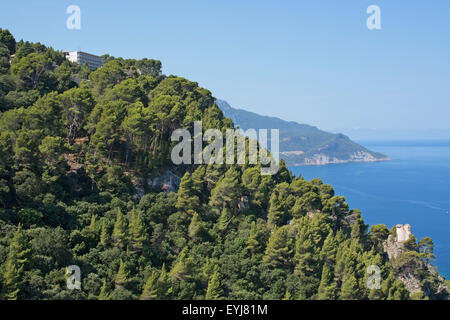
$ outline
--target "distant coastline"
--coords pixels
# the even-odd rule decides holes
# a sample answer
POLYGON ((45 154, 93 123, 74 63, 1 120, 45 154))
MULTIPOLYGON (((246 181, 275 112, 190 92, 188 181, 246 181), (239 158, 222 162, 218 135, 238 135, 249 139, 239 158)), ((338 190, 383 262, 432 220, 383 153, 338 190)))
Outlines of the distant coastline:
POLYGON ((296 163, 291 164, 290 166, 294 167, 311 166, 319 166, 336 164, 357 163, 365 163, 380 162, 384 162, 391 161, 392 159, 388 157, 384 158, 371 159, 363 160, 346 160, 336 159, 325 161, 316 162, 312 161, 308 162, 296 163))
POLYGON ((337 164, 355 162, 365 162, 388 161, 390 160, 388 156, 381 153, 372 151, 361 145, 353 141, 347 136, 341 133, 332 133, 321 130, 316 127, 291 121, 287 121, 279 118, 264 116, 241 109, 232 108, 225 100, 216 100, 216 103, 226 117, 230 118, 241 129, 246 130, 250 128, 261 129, 279 129, 280 141, 279 147, 280 157, 285 161, 288 166, 296 166, 337 164))

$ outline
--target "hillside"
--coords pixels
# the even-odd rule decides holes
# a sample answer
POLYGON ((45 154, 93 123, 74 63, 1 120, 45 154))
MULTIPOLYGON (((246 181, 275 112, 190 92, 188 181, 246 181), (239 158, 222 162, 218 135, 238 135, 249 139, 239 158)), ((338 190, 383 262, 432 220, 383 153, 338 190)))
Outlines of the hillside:
POLYGON ((0 29, 0 57, 5 58, 16 53, 11 61, 0 59, 0 153, 0 300, 47 300, 74 299, 107 300, 201 300, 237 299, 241 300, 280 299, 374 299, 449 299, 444 280, 432 267, 433 243, 430 237, 417 241, 412 234, 399 235, 396 226, 390 230, 384 225, 372 226, 369 231, 359 210, 351 209, 343 196, 336 195, 333 187, 317 179, 309 181, 293 176, 282 160, 275 175, 261 175, 261 165, 174 165, 171 160, 171 133, 178 128, 193 130, 193 121, 203 120, 203 128, 232 128, 233 124, 216 105, 211 92, 184 78, 163 75, 160 61, 149 59, 138 60, 109 57, 103 67, 94 71, 66 61, 61 52, 37 43, 16 41, 8 31, 0 29), (373 270, 378 271, 374 286, 370 285, 373 270))
POLYGON ((315 127, 290 121, 285 121, 278 118, 259 115, 255 113, 233 108, 225 101, 217 99, 216 103, 223 112, 226 117, 231 118, 234 123, 244 130, 251 128, 256 129, 280 129, 280 157, 285 160, 288 166, 311 165, 320 165, 332 163, 361 162, 387 161, 390 158, 383 154, 371 151, 360 145, 352 141, 346 136, 342 134, 334 134, 323 131, 315 127))

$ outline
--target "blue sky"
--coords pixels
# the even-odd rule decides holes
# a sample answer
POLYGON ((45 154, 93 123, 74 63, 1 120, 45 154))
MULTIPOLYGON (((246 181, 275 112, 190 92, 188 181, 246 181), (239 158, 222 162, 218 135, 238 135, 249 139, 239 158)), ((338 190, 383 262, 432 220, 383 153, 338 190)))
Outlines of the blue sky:
POLYGON ((0 12, 0 27, 10 29, 17 39, 42 42, 57 49, 81 50, 97 54, 107 53, 126 58, 155 58, 162 61, 164 74, 176 74, 193 80, 212 91, 215 97, 227 100, 232 106, 263 114, 315 125, 324 129, 360 127, 382 129, 450 128, 450 1, 384 0, 247 1, 224 0, 156 1, 50 0, 30 1, 16 0, 8 2, 0 12), (374 4, 381 8, 382 29, 371 31, 366 28, 367 7, 374 4), (81 30, 68 30, 66 8, 73 4, 81 6, 81 30))

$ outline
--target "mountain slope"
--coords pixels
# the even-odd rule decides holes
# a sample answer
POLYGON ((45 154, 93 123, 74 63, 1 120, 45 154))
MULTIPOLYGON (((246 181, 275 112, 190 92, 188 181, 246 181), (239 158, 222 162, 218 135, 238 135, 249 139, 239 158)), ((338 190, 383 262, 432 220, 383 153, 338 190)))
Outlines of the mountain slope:
POLYGON ((383 154, 371 151, 349 139, 348 137, 342 134, 334 134, 326 132, 312 126, 291 121, 285 121, 278 118, 259 115, 255 113, 233 108, 226 101, 220 100, 215 101, 226 117, 231 118, 234 123, 244 130, 251 128, 256 129, 280 129, 280 157, 284 159, 289 166, 302 165, 320 165, 332 163, 362 162, 385 161, 390 159, 383 154))
MULTIPOLYGON (((210 91, 187 79, 162 75, 160 61, 111 58, 95 72, 63 60, 63 53, 39 45, 22 42, 16 45, 16 55, 9 68, 0 71, 0 83, 5 79, 13 85, 4 88, 0 117, 0 299, 47 300, 203 300, 225 300, 338 299, 343 300, 448 299, 448 290, 443 278, 428 264, 434 257, 432 239, 427 237, 417 242, 406 225, 389 230, 385 225, 372 226, 369 231, 359 210, 350 208, 344 197, 335 194, 334 188, 318 179, 307 181, 300 176, 294 177, 282 160, 275 175, 261 175, 261 164, 175 165, 170 158, 175 142, 170 141, 174 130, 187 127, 193 132, 193 121, 203 121, 205 132, 209 128, 232 128, 233 124, 218 108, 210 91), (378 289, 368 286, 369 270, 375 266, 383 270, 378 289), (82 78, 81 84, 70 80, 82 78)), ((3 39, 13 37, 0 29, 0 52, 3 39)))

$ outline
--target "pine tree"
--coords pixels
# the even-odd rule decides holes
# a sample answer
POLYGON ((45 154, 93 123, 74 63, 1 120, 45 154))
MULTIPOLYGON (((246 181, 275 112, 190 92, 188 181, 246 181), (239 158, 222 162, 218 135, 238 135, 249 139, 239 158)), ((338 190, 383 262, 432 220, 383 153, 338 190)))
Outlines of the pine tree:
POLYGON ((193 258, 188 256, 188 249, 186 246, 180 253, 171 270, 169 274, 170 279, 174 281, 175 280, 181 281, 182 280, 186 280, 192 278, 194 270, 196 264, 193 258))
POLYGON ((172 290, 169 276, 166 270, 165 264, 163 264, 158 280, 158 290, 160 299, 167 299, 171 296, 172 290))
POLYGON ((292 264, 293 246, 292 239, 288 233, 288 225, 275 229, 269 239, 265 254, 263 258, 264 263, 273 267, 278 267, 289 266, 292 264))
POLYGON ((262 244, 260 243, 258 227, 255 221, 253 221, 251 225, 250 232, 249 236, 247 240, 247 250, 248 250, 253 254, 255 253, 261 248, 262 244))
POLYGON ((285 159, 280 159, 279 164, 279 168, 277 173, 275 177, 276 178, 278 183, 283 182, 291 183, 293 178, 292 173, 288 168, 284 160, 285 159))
POLYGON ((260 208, 260 209, 265 211, 268 209, 270 196, 272 192, 274 187, 274 183, 273 178, 272 180, 270 176, 263 176, 259 185, 254 195, 254 198, 252 202, 255 206, 255 207, 260 208))
POLYGON ((218 165, 208 165, 206 168, 205 176, 205 180, 207 183, 207 190, 210 191, 215 187, 220 179, 222 172, 221 167, 218 165))
POLYGON ((324 224, 324 229, 320 231, 320 226, 322 226, 323 218, 319 215, 315 215, 312 219, 307 216, 302 217, 298 222, 299 223, 297 238, 295 246, 295 265, 294 274, 299 278, 300 296, 303 299, 310 299, 316 295, 320 284, 322 268, 320 258, 320 251, 322 240, 328 232, 328 228, 324 224))
POLYGON ((218 214, 226 207, 233 211, 237 210, 238 200, 239 202, 240 189, 239 178, 240 174, 233 165, 227 171, 221 180, 219 181, 211 192, 210 200, 209 204, 213 207, 218 214))
POLYGON ((218 221, 218 229, 223 232, 224 231, 227 229, 232 219, 232 211, 225 207, 223 209, 218 221))
POLYGON ((116 245, 121 248, 124 248, 126 244, 127 234, 127 224, 125 216, 122 213, 120 209, 117 209, 117 214, 116 221, 114 225, 113 234, 113 238, 115 245, 116 245))
POLYGON ((90 226, 89 224, 89 229, 91 232, 95 232, 96 230, 96 225, 97 215, 92 215, 91 217, 90 226))
POLYGON ((260 168, 256 167, 250 167, 252 168, 248 168, 243 172, 242 177, 242 183, 243 185, 250 194, 255 194, 261 182, 261 175, 260 168))
POLYGON ((358 281, 359 275, 359 271, 358 254, 350 247, 347 251, 344 262, 344 269, 342 279, 342 283, 340 295, 341 299, 348 300, 353 300, 362 298, 361 288, 358 281))
POLYGON ((100 238, 100 242, 104 248, 107 248, 111 243, 111 236, 108 229, 108 225, 105 219, 103 219, 101 229, 100 238))
POLYGON ((332 300, 336 299, 337 290, 336 285, 336 283, 333 276, 331 268, 329 266, 325 264, 323 268, 321 280, 318 290, 318 295, 317 293, 316 299, 321 300, 332 300))
POLYGON ((401 280, 396 280, 393 274, 389 274, 389 275, 385 281, 383 281, 381 288, 382 291, 387 300, 409 300, 410 296, 410 294, 401 280))
POLYGON ((149 277, 148 278, 143 288, 143 290, 140 299, 143 300, 155 300, 159 298, 158 295, 158 281, 159 275, 157 271, 153 271, 149 277))
POLYGON ((21 276, 23 269, 18 262, 14 255, 10 254, 7 260, 4 275, 4 297, 9 300, 17 300, 20 289, 19 288, 21 281, 21 276))
POLYGON ((380 225, 373 225, 370 229, 369 237, 371 241, 372 246, 374 246, 376 251, 382 251, 383 249, 383 242, 386 241, 389 235, 389 231, 386 225, 380 225))
MULTIPOLYGON (((336 255, 336 260, 334 269, 334 273, 336 278, 339 283, 342 283, 344 276, 345 269, 346 265, 346 261, 348 260, 349 250, 348 246, 350 241, 346 240, 339 243, 339 244, 336 255)), ((341 239, 342 233, 341 235, 339 231, 336 236, 336 239, 341 239)))
POLYGON ((118 288, 122 288, 128 283, 128 279, 129 273, 128 269, 126 265, 123 261, 124 260, 120 260, 120 264, 119 269, 115 277, 115 283, 116 289, 118 288))
POLYGON ((128 230, 130 247, 135 252, 141 252, 143 248, 146 237, 145 227, 141 211, 139 210, 133 209, 131 213, 131 217, 128 230))
POLYGON ((334 231, 340 230, 343 224, 344 219, 349 213, 349 207, 347 202, 345 201, 345 197, 341 196, 334 196, 326 200, 323 204, 322 212, 332 215, 335 219, 334 231))
POLYGON ((313 192, 308 192, 296 199, 295 203, 291 210, 293 217, 300 217, 308 213, 313 212, 314 212, 319 209, 321 204, 319 195, 317 193, 313 192))
POLYGON ((281 226, 287 223, 290 217, 289 215, 290 209, 294 206, 295 202, 295 197, 289 193, 291 193, 289 184, 286 181, 277 185, 272 192, 270 196, 270 204, 268 212, 268 223, 272 228, 276 226, 281 226))
POLYGON ((320 254, 320 258, 324 264, 328 264, 330 266, 334 265, 336 258, 337 249, 338 245, 333 234, 333 231, 330 231, 329 235, 328 235, 323 244, 320 254))
POLYGON ((110 290, 110 288, 107 283, 106 279, 103 279, 103 283, 98 297, 98 300, 109 300, 110 290))
POLYGON ((18 299, 23 278, 23 271, 28 261, 31 250, 28 246, 28 240, 20 224, 11 241, 9 248, 9 252, 5 267, 4 275, 4 286, 3 284, 4 297, 9 300, 14 300, 18 299))
POLYGON ((290 291, 286 290, 286 292, 284 298, 281 300, 290 301, 288 300, 293 300, 292 293, 291 295, 290 291))
POLYGON ((189 212, 191 210, 198 212, 200 209, 200 204, 199 197, 197 196, 193 186, 193 182, 191 176, 187 171, 181 180, 178 192, 177 193, 177 199, 176 208, 181 211, 185 212, 189 212))
POLYGON ((192 174, 191 176, 192 180, 192 187, 195 192, 196 195, 198 196, 202 203, 204 202, 207 197, 205 178, 206 169, 205 166, 199 166, 192 174))
POLYGON ((354 275, 348 275, 348 276, 344 278, 344 281, 342 285, 340 295, 341 299, 346 300, 355 300, 359 298, 359 297, 357 293, 359 288, 358 283, 358 282, 354 275))
POLYGON ((204 228, 203 224, 198 214, 198 213, 195 212, 192 217, 191 223, 190 224, 188 228, 188 233, 190 238, 194 240, 201 240, 206 232, 204 228))
POLYGON ((311 276, 316 278, 320 278, 320 265, 318 248, 314 242, 314 238, 311 232, 310 219, 306 216, 300 219, 300 223, 299 230, 295 247, 295 257, 296 265, 295 272, 298 276, 306 278, 311 276))
POLYGON ((376 266, 380 267, 381 274, 380 275, 380 281, 386 273, 383 266, 383 259, 381 255, 375 251, 373 249, 372 251, 365 253, 365 259, 364 257, 365 265, 365 275, 363 279, 366 289, 366 294, 370 300, 378 300, 383 298, 383 293, 381 289, 373 288, 375 287, 369 288, 368 282, 374 284, 369 278, 374 274, 368 272, 368 266, 376 266))
POLYGON ((360 241, 364 239, 367 228, 367 227, 364 223, 359 210, 355 209, 354 212, 356 212, 356 219, 352 227, 351 234, 351 238, 354 239, 359 239, 360 241))
POLYGON ((215 270, 208 284, 207 291, 205 297, 206 300, 219 300, 223 295, 223 291, 221 287, 221 283, 219 271, 217 265, 215 269, 215 270))

